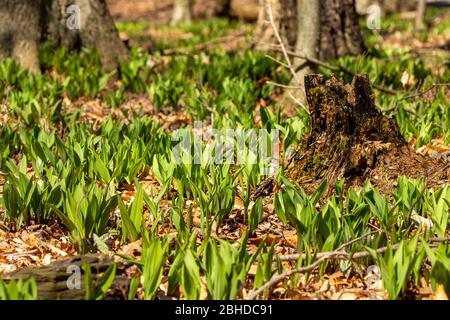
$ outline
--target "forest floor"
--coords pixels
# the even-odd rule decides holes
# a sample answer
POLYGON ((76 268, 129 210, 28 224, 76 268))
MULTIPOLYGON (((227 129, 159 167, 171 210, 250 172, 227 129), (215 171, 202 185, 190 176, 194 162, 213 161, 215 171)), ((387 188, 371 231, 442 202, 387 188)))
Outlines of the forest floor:
MULTIPOLYGON (((445 183, 431 190, 422 179, 415 180, 399 177, 393 192, 387 196, 365 181, 359 189, 342 190, 339 184, 327 187, 336 189, 336 195, 326 199, 321 188, 309 195, 286 180, 281 169, 277 171, 279 186, 260 199, 252 199, 252 195, 267 176, 261 172, 268 163, 245 164, 178 164, 172 157, 174 132, 178 129, 206 132, 212 129, 278 130, 281 138, 274 148, 281 152, 281 168, 285 167, 291 154, 310 130, 308 112, 299 107, 294 116, 286 117, 277 103, 289 81, 289 72, 264 54, 248 50, 253 25, 217 18, 188 25, 165 26, 170 13, 168 1, 133 1, 132 8, 119 0, 110 0, 110 6, 122 38, 132 47, 132 62, 121 67, 122 80, 112 80, 102 73, 95 53, 87 51, 80 55, 45 47, 41 57, 46 72, 36 80, 22 72, 10 61, 0 62, 0 174, 0 204, 0 274, 44 265, 85 252, 105 253, 127 267, 121 273, 140 280, 135 293, 124 292, 120 298, 246 299, 275 276, 303 267, 304 271, 285 276, 258 296, 267 299, 443 299, 449 296, 450 278, 445 272, 450 266, 448 213, 450 206, 450 189, 445 183), (152 287, 146 277, 156 276, 157 287, 152 287), (158 267, 146 260, 149 256, 161 262, 158 267), (150 13, 151 23, 143 22, 150 13)), ((411 19, 386 18, 379 33, 364 29, 368 55, 328 62, 367 75, 372 82, 399 92, 393 96, 374 90, 377 107, 397 122, 401 132, 411 148, 420 155, 447 160, 450 153, 450 86, 450 10, 429 11, 427 32, 413 34, 411 19)), ((346 81, 352 80, 347 73, 337 72, 335 76, 346 81)), ((202 142, 204 150, 215 143, 208 139, 202 142)), ((330 70, 320 67, 317 71, 331 77, 330 70)))
MULTIPOLYGON (((133 1, 121 0, 107 0, 108 6, 114 19, 124 20, 132 22, 149 22, 153 24, 170 24, 175 0, 165 0, 155 1, 137 0, 133 1)), ((231 5, 230 12, 226 12, 225 15, 232 15, 250 21, 256 21, 258 13, 258 0, 233 0, 231 5)), ((215 0, 197 0, 194 4, 192 13, 195 19, 209 19, 215 17, 222 9, 219 1, 215 0)))

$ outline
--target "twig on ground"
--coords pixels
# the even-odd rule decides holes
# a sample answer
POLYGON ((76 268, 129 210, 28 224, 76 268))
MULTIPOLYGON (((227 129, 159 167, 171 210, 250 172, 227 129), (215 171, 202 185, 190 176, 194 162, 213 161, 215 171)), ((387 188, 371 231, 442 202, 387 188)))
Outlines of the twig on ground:
MULTIPOLYGON (((0 223, 0 229, 6 232, 9 232, 10 230, 8 226, 2 223, 0 223)), ((3 211, 0 211, 0 215, 2 212, 3 211)))
MULTIPOLYGON (((339 251, 340 252, 349 246, 355 243, 365 239, 370 236, 374 234, 379 233, 383 230, 380 229, 378 230, 372 231, 350 241, 343 244, 338 248, 336 250, 332 251, 333 252, 339 251)), ((296 261, 300 259, 300 256, 303 260, 304 259, 306 258, 306 254, 293 254, 289 255, 286 255, 278 257, 273 258, 278 259, 282 261, 296 261)), ((323 253, 319 253, 315 256, 320 259, 322 256, 326 256, 331 253, 331 252, 321 252, 323 253)))
MULTIPOLYGON (((381 110, 384 112, 388 112, 392 111, 396 112, 398 109, 400 100, 401 101, 408 100, 412 98, 420 97, 437 87, 443 86, 442 87, 446 86, 449 87, 450 83, 438 83, 434 84, 429 88, 421 92, 403 97, 398 99, 392 107, 381 110)), ((417 114, 412 110, 406 109, 405 109, 404 110, 406 111, 415 115, 417 114)))
MULTIPOLYGON (((304 273, 313 271, 316 268, 324 261, 328 259, 349 260, 347 259, 355 260, 370 257, 372 256, 372 253, 368 251, 357 252, 352 254, 344 251, 333 251, 331 252, 326 252, 320 253, 315 257, 319 257, 316 261, 311 264, 307 266, 291 270, 274 277, 258 289, 253 291, 247 298, 247 300, 254 300, 267 289, 272 287, 279 282, 292 275, 296 273, 304 273)), ((393 251, 399 248, 399 244, 392 245, 376 249, 375 252, 381 254, 388 250, 390 247, 393 251)), ((429 239, 428 243, 432 244, 450 241, 450 237, 446 238, 433 238, 429 239)), ((299 255, 291 255, 293 259, 296 256, 299 258, 299 255)))
POLYGON ((429 88, 421 92, 403 97, 399 99, 398 100, 398 101, 407 100, 413 98, 422 96, 432 90, 437 87, 449 87, 450 85, 450 83, 438 83, 434 84, 429 88))
POLYGON ((372 231, 362 235, 341 245, 341 246, 336 249, 336 251, 340 251, 343 250, 353 244, 360 241, 365 239, 379 232, 377 229, 376 231, 372 231))

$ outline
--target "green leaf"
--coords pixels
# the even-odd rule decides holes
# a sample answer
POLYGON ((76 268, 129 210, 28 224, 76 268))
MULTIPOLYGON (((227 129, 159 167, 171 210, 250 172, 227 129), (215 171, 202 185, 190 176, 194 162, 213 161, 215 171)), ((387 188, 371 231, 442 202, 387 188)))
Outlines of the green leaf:
POLYGON ((130 282, 128 294, 127 298, 129 299, 127 300, 134 300, 136 296, 139 285, 140 279, 137 277, 133 277, 130 282))
POLYGON ((326 179, 324 179, 316 190, 315 190, 310 199, 311 203, 315 206, 321 198, 326 190, 328 184, 326 179))
POLYGON ((123 235, 129 239, 132 242, 136 241, 139 237, 139 234, 134 226, 128 213, 128 209, 127 208, 123 203, 121 199, 119 199, 118 206, 121 213, 122 222, 123 228, 123 235))
POLYGON ((249 234, 253 234, 256 228, 261 221, 263 216, 263 205, 262 198, 258 198, 258 199, 252 208, 251 213, 249 217, 249 234))
POLYGON ((199 268, 192 250, 189 250, 185 253, 183 266, 181 272, 181 282, 184 294, 187 300, 198 300, 200 295, 200 277, 199 268))
POLYGON ((115 263, 108 267, 108 268, 102 275, 100 279, 98 280, 98 284, 96 287, 95 299, 98 300, 102 299, 104 295, 109 289, 114 281, 116 273, 116 265, 115 263))
POLYGON ((111 177, 109 171, 106 166, 102 159, 99 156, 95 155, 94 166, 95 169, 97 174, 99 174, 102 179, 107 183, 108 183, 111 181, 111 177))
POLYGON ((94 288, 91 270, 91 268, 88 261, 86 260, 85 260, 82 267, 84 271, 85 281, 85 300, 93 300, 94 296, 93 291, 94 293, 94 288))
POLYGON ((167 253, 168 245, 167 237, 163 241, 159 240, 150 240, 144 239, 143 251, 142 252, 143 273, 144 281, 143 285, 144 289, 144 296, 146 300, 153 299, 155 295, 160 282, 163 271, 167 253))
POLYGON ((94 233, 93 236, 93 238, 98 250, 102 253, 105 254, 109 254, 109 249, 108 247, 102 239, 94 233))

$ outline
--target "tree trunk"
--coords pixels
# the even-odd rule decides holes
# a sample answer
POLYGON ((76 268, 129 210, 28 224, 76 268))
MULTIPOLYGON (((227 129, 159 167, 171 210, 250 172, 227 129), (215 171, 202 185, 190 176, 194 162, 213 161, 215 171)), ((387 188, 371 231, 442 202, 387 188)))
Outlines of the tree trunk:
POLYGON ((174 25, 178 23, 191 23, 192 19, 192 0, 176 0, 175 2, 171 24, 174 25))
POLYGON ((417 6, 415 21, 415 31, 423 30, 422 29, 424 24, 425 16, 426 12, 427 0, 419 0, 419 2, 417 6))
POLYGON ((231 0, 230 8, 231 12, 231 15, 245 21, 257 21, 259 13, 259 9, 258 7, 259 1, 257 0, 231 0))
POLYGON ((354 0, 321 0, 322 19, 321 20, 320 52, 319 56, 321 60, 334 59, 347 55, 356 55, 362 53, 365 49, 362 37, 358 23, 358 19, 355 8, 354 0))
MULTIPOLYGON (((297 51, 302 53, 311 58, 318 58, 321 60, 336 59, 343 56, 350 55, 357 55, 363 52, 365 48, 358 22, 354 0, 325 0, 315 1, 299 0, 298 38, 296 47, 297 51)), ((311 74, 316 66, 308 64, 305 60, 300 59, 295 61, 296 68, 297 72, 296 77, 292 80, 291 85, 300 88, 291 94, 296 95, 296 99, 302 103, 306 102, 304 79, 307 74, 311 74)), ((297 103, 284 97, 284 103, 288 109, 292 109, 292 104, 297 103)))
POLYGON ((255 50, 266 51, 274 50, 279 44, 274 33, 273 28, 269 22, 270 18, 269 13, 269 6, 270 4, 274 23, 286 48, 292 50, 295 46, 298 26, 297 25, 297 0, 260 0, 258 20, 253 39, 253 47, 255 50))
POLYGON ((417 154, 405 142, 395 121, 386 117, 376 108, 370 84, 367 76, 356 75, 351 84, 344 84, 334 78, 325 81, 323 75, 308 75, 305 81, 307 99, 310 111, 311 127, 311 132, 293 156, 287 169, 288 178, 299 183, 310 193, 325 179, 330 187, 337 179, 346 178, 347 186, 356 185, 361 186, 364 180, 368 179, 383 191, 388 192, 392 191, 398 176, 425 177, 431 182, 447 179, 448 173, 443 170, 447 165, 440 160, 423 157, 417 154))
POLYGON ((31 1, 27 0, 2 0, 0 4, 0 60, 9 57, 13 57, 22 65, 29 68, 33 72, 39 71, 38 51, 39 43, 41 39, 40 35, 41 25, 39 14, 42 6, 40 0, 31 1))
POLYGON ((57 46, 62 45, 67 46, 70 50, 86 47, 97 49, 100 55, 103 69, 109 71, 117 69, 120 60, 128 58, 128 52, 124 44, 119 38, 112 19, 108 11, 105 0, 39 0, 35 1, 23 0, 2 0, 0 7, 0 57, 11 56, 16 59, 25 67, 33 71, 39 70, 38 55, 39 44, 47 41, 57 46))
POLYGON ((293 0, 261 0, 257 28, 254 36, 255 50, 269 50, 279 45, 274 36, 272 27, 269 23, 268 8, 270 2, 275 26, 279 32, 284 43, 287 48, 302 48, 304 52, 309 52, 313 57, 317 55, 317 46, 316 39, 320 39, 319 59, 334 59, 346 55, 355 55, 360 53, 365 49, 358 23, 358 17, 356 13, 354 0, 320 0, 320 11, 319 11, 319 1, 293 0))
MULTIPOLYGON (((319 53, 321 22, 321 7, 319 1, 302 0, 298 0, 297 11, 298 9, 298 16, 301 17, 298 21, 298 26, 296 46, 296 52, 301 53, 312 58, 317 58, 319 53), (303 11, 308 12, 308 15, 303 15, 303 11)), ((305 76, 312 73, 314 68, 307 60, 297 58, 293 61, 294 65, 298 66, 296 70, 296 76, 292 81, 292 85, 295 87, 299 86, 301 90, 293 90, 292 93, 296 95, 299 101, 305 101, 304 87, 304 82, 305 76)))

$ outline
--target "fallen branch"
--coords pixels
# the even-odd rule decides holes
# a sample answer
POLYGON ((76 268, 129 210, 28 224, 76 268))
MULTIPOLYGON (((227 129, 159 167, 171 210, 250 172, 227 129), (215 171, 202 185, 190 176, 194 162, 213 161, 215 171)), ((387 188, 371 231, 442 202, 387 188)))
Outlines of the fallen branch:
MULTIPOLYGON (((367 233, 361 236, 347 242, 343 244, 335 250, 330 252, 322 252, 317 254, 316 257, 319 258, 329 255, 331 253, 336 252, 340 252, 351 245, 362 240, 363 240, 372 235, 382 232, 382 231, 383 230, 379 229, 367 233)), ((280 259, 278 260, 282 261, 297 261, 301 258, 304 259, 308 256, 305 254, 292 254, 290 255, 286 255, 282 256, 274 257, 274 260, 280 259)))
MULTIPOLYGON (((421 92, 403 97, 398 99, 395 103, 393 107, 388 108, 381 110, 384 112, 388 112, 392 111, 396 112, 398 109, 400 100, 401 101, 408 100, 412 98, 420 97, 437 87, 446 87, 450 86, 450 83, 438 83, 434 84, 429 88, 421 92)), ((417 114, 412 110, 406 109, 404 110, 415 115, 417 114)))
MULTIPOLYGON (((311 264, 307 266, 291 270, 274 277, 258 289, 253 291, 247 298, 247 300, 254 300, 267 289, 272 287, 279 282, 292 275, 298 273, 305 273, 313 271, 316 268, 324 261, 329 259, 346 260, 356 260, 364 258, 371 257, 372 253, 368 251, 357 252, 352 254, 341 250, 320 253, 315 256, 319 257, 316 261, 311 264)), ((450 237, 446 238, 433 238, 429 239, 428 244, 432 245, 436 243, 448 242, 450 241, 450 237)), ((381 254, 390 248, 394 250, 398 249, 400 244, 393 244, 395 245, 383 247, 375 250, 375 252, 381 254)), ((300 255, 289 255, 290 260, 298 260, 300 257, 300 255)), ((353 240, 356 241, 357 239, 353 240)))
POLYGON ((413 98, 422 96, 432 90, 437 87, 449 87, 450 85, 450 83, 437 83, 435 84, 434 84, 429 88, 421 92, 404 97, 399 99, 398 101, 407 100, 413 98))

